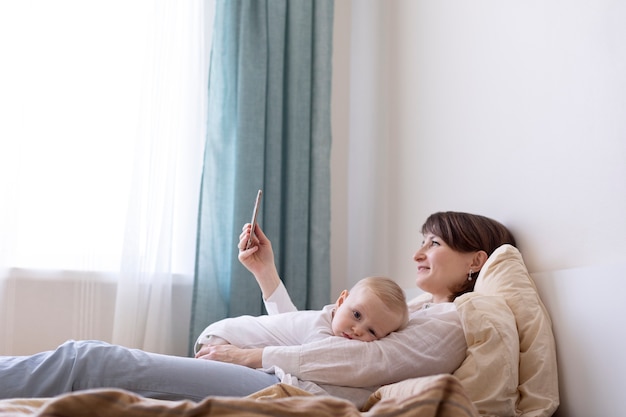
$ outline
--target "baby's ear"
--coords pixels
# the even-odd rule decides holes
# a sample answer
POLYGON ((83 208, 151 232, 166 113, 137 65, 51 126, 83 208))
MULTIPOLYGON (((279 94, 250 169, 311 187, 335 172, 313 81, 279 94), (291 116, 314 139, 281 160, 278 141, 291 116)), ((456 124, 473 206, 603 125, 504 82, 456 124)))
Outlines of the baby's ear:
POLYGON ((336 304, 335 308, 336 308, 340 307, 348 296, 349 295, 349 291, 347 290, 343 290, 337 300, 335 304, 336 304))

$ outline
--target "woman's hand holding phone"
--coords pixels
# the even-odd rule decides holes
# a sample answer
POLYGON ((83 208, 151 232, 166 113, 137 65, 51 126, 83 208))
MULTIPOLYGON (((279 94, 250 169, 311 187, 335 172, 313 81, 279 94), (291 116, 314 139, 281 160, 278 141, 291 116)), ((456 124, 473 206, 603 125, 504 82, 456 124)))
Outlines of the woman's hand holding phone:
POLYGON ((262 196, 262 190, 258 190, 258 191, 253 211, 251 223, 251 228, 250 235, 247 242, 245 246, 245 250, 249 249, 252 243, 254 235, 257 222, 257 218, 261 200, 262 196))
POLYGON ((280 279, 274 261, 274 256, 272 246, 270 241, 265 235, 257 220, 262 195, 262 191, 258 190, 257 196, 253 212, 251 223, 246 223, 243 227, 238 246, 239 252, 238 259, 255 277, 261 289, 265 299, 270 296, 280 283, 280 279))

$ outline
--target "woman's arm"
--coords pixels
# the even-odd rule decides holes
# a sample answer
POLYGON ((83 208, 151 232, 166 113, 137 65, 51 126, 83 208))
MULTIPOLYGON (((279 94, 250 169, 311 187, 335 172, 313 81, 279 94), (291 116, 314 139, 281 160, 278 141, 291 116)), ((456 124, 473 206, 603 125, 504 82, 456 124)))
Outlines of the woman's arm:
POLYGON ((271 243, 262 230, 258 223, 255 228, 255 233, 253 237, 251 247, 246 250, 244 249, 248 241, 251 231, 251 224, 248 223, 243 227, 238 246, 239 250, 238 260, 253 274, 262 292, 263 298, 268 314, 273 314, 293 311, 297 311, 297 309, 291 300, 278 274, 274 261, 274 256, 271 243))
MULTIPOLYGON (((245 250, 251 231, 251 224, 247 223, 243 226, 238 245, 239 253, 238 259, 254 276, 262 292, 264 303, 269 315, 295 311, 297 310, 281 280, 275 267, 273 250, 270 241, 263 232, 258 223, 255 227, 255 234, 249 249, 245 250)), ((220 360, 212 356, 210 352, 216 352, 208 345, 224 344, 223 338, 217 343, 212 343, 209 338, 211 324, 199 336, 195 346, 196 358, 200 358, 220 360)), ((223 361, 242 364, 251 363, 261 363, 261 352, 251 360, 248 358, 249 352, 240 352, 241 359, 236 355, 232 359, 232 352, 224 356, 223 361), (247 363, 238 363, 239 360, 247 363)), ((234 352, 236 348, 223 348, 230 349, 234 352)), ((213 356, 220 356, 217 352, 213 356)))
POLYGON ((275 346, 256 349, 242 349, 229 345, 203 347, 197 357, 242 365, 257 368, 268 368, 275 366, 296 377, 319 384, 353 387, 366 387, 382 385, 400 381, 405 379, 442 373, 451 373, 459 367, 466 355, 467 347, 463 330, 458 313, 450 303, 445 305, 434 306, 425 311, 414 313, 407 327, 384 338, 373 342, 365 342, 336 337, 329 337, 322 340, 297 346, 275 346))
POLYGON ((441 373, 450 373, 457 369, 465 357, 467 347, 463 330, 458 313, 450 303, 445 305, 435 306, 427 310, 414 313, 407 327, 403 330, 376 341, 366 343, 334 337, 300 346, 270 347, 263 348, 262 365, 265 368, 276 366, 302 380, 308 380, 316 383, 357 387, 375 386, 396 382, 404 379, 441 373))
POLYGON ((255 231, 250 248, 245 249, 251 233, 251 224, 247 223, 243 227, 238 246, 239 252, 238 259, 255 277, 265 299, 272 295, 281 282, 274 261, 274 256, 272 246, 270 240, 266 237, 258 223, 255 227, 255 231))
POLYGON ((293 303, 284 285, 281 280, 278 286, 272 294, 268 297, 264 299, 264 303, 267 311, 269 315, 297 311, 297 307, 293 303))

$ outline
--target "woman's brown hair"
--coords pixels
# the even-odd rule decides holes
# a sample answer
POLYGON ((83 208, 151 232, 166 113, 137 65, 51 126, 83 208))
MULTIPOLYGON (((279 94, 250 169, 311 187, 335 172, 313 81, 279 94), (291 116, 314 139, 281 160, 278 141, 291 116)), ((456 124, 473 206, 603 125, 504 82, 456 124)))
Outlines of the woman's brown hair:
MULTIPOLYGON (((517 245, 511 232, 503 224, 484 216, 467 213, 450 211, 448 212, 437 212, 428 217, 422 227, 422 234, 433 234, 444 240, 446 244, 454 250, 464 253, 478 251, 483 251, 490 255, 499 247, 504 244, 517 245)), ((453 294, 450 301, 467 292, 473 291, 479 271, 473 271, 471 280, 467 280, 461 285, 453 290, 453 294)))

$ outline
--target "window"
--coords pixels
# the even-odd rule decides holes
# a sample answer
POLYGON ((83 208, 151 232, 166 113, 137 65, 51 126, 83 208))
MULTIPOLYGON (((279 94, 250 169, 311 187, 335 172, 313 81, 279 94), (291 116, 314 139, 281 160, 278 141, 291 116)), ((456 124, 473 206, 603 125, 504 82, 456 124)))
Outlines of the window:
POLYGON ((78 0, 8 2, 0 3, 0 49, 3 61, 0 76, 0 267, 118 271, 129 238, 130 222, 154 222, 141 226, 155 230, 171 211, 173 224, 171 247, 174 268, 190 272, 193 267, 195 223, 203 141, 208 47, 205 41, 204 6, 202 1, 170 2, 112 0, 105 2, 86 2, 78 0), (162 197, 175 199, 168 211, 152 218, 136 208, 153 200, 145 197, 165 188, 171 193, 162 197))

